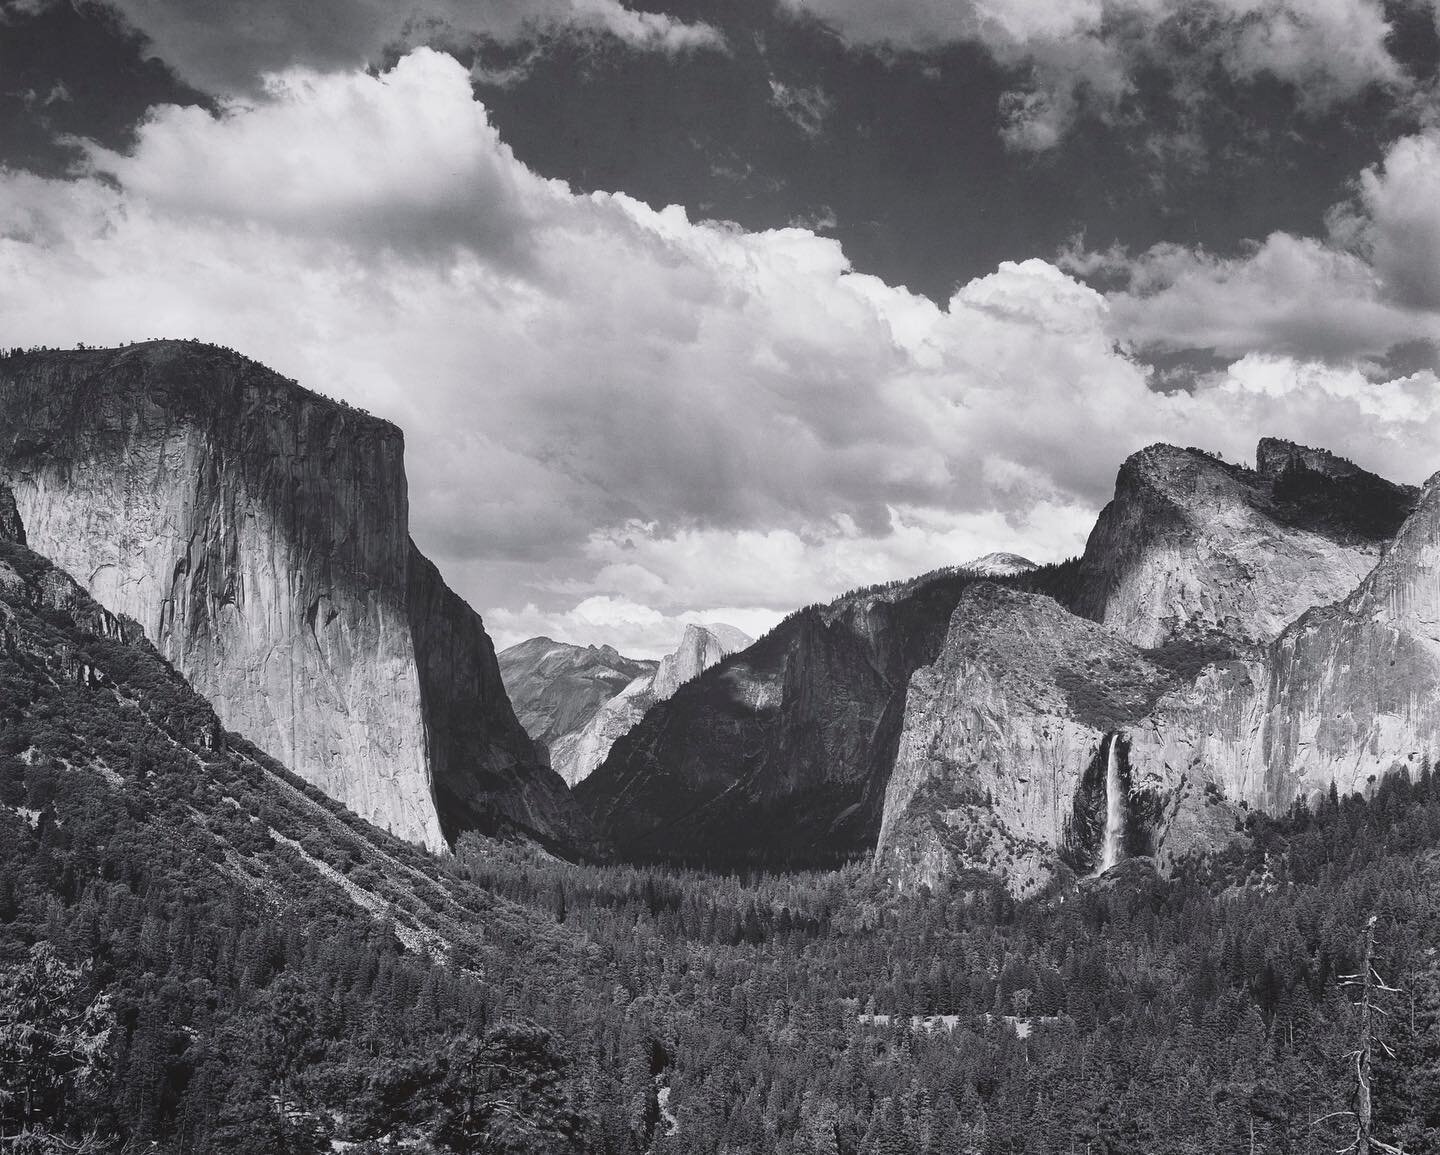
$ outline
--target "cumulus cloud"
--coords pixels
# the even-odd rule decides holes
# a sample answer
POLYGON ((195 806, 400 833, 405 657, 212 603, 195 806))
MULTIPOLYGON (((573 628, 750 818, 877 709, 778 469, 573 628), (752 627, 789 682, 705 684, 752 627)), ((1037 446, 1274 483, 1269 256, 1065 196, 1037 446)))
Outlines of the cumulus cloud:
POLYGON ((1429 310, 1440 310, 1440 128, 1399 140, 1388 147, 1383 163, 1365 171, 1359 180, 1358 205, 1343 207, 1334 214, 1331 228, 1340 242, 1354 245, 1369 256, 1391 299, 1402 305, 1429 310))
POLYGON ((1060 257, 1064 268, 1097 282, 1122 284, 1109 298, 1114 330, 1127 341, 1150 351, 1202 349, 1233 357, 1261 353, 1340 364, 1379 360, 1397 346, 1440 341, 1440 133, 1435 129, 1391 143, 1381 163, 1360 174, 1352 200, 1333 209, 1325 238, 1298 237, 1279 231, 1241 255, 1223 259, 1178 245, 1159 245, 1133 258, 1118 249, 1099 253, 1070 251, 1060 257))
POLYGON ((1411 481, 1431 471, 1440 443, 1423 380, 1342 381, 1298 356, 1249 364, 1168 396, 1150 391, 1145 366, 1115 347, 1113 301, 1043 260, 1008 264, 961 287, 944 306, 852 270, 838 242, 795 228, 752 233, 611 193, 582 194, 526 170, 494 132, 461 64, 440 53, 418 49, 382 75, 287 71, 254 98, 213 111, 155 109, 125 154, 90 149, 91 174, 67 182, 0 170, 0 345, 110 344, 153 336, 194 336, 239 348, 309 385, 396 420, 406 431, 414 535, 506 638, 523 629, 598 641, 611 628, 647 647, 684 620, 727 620, 753 634, 781 612, 864 583, 904 577, 1002 547, 1048 559, 1076 551, 1125 454, 1161 438, 1244 456, 1259 433, 1302 434, 1411 481))
POLYGON ((1202 89, 1201 79, 1216 68, 1243 82, 1270 76, 1294 86, 1302 105, 1316 110, 1354 97, 1372 85, 1403 86, 1409 82, 1385 43, 1390 30, 1380 0, 1058 0, 1052 3, 1008 0, 782 0, 787 8, 822 21, 854 44, 924 52, 960 41, 980 43, 1002 64, 1022 72, 1025 79, 1001 99, 1005 138, 1014 147, 1036 150, 1054 147, 1084 109, 1104 119, 1114 115, 1143 69, 1168 71, 1178 95, 1202 89))
POLYGON ((321 69, 357 68, 376 61, 383 50, 432 43, 452 44, 478 40, 511 44, 559 34, 604 36, 639 50, 678 53, 723 47, 723 37, 711 24, 683 22, 665 14, 632 9, 615 0, 369 0, 206 0, 108 0, 151 40, 156 53, 188 81, 210 92, 249 92, 262 74, 300 65, 321 69))

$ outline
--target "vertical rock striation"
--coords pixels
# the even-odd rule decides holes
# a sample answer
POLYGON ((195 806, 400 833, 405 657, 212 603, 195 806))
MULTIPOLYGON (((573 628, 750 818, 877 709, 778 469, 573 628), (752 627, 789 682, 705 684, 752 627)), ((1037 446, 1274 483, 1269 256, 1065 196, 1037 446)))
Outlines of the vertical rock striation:
POLYGON ((965 591, 937 660, 912 676, 895 767, 887 787, 876 864, 903 885, 979 869, 1023 894, 1045 883, 1068 853, 1073 864, 1104 864, 1104 847, 1073 845, 1078 831, 1094 842, 1110 822, 1081 811, 1109 798, 1107 750, 1120 752, 1126 786, 1123 838, 1127 854, 1155 854, 1162 862, 1233 836, 1235 803, 1281 811, 1299 796, 1327 789, 1358 790, 1394 766, 1414 768, 1440 740, 1440 481, 1422 492, 1391 484, 1323 451, 1268 439, 1260 443, 1254 472, 1195 451, 1154 446, 1128 460, 1082 558, 1075 604, 1095 622, 1074 616, 1058 603, 986 584, 965 591))
POLYGON ((1342 793, 1363 789, 1390 769, 1414 770, 1440 746, 1440 479, 1428 482, 1421 498, 1377 566, 1349 596, 1301 615, 1259 658, 1238 669, 1210 671, 1185 694, 1163 701, 1154 722, 1154 749, 1136 754, 1194 773, 1203 769, 1232 797, 1273 811, 1285 808, 1298 797, 1320 793, 1334 784, 1342 793))
MULTIPOLYGON (((530 774, 533 758, 505 699, 479 620, 444 585, 410 545, 402 434, 394 426, 309 392, 234 353, 194 343, 156 342, 124 349, 24 354, 0 360, 0 468, 11 482, 30 545, 79 577, 99 603, 138 622, 162 653, 213 703, 222 720, 352 810, 405 838, 437 850, 471 815, 456 799, 465 765, 514 764, 518 793, 563 800, 563 787, 530 774), (464 689, 440 692, 451 678, 464 689)), ((541 815, 548 807, 526 804, 511 809, 541 815)))
POLYGON ((1262 803, 1274 806, 1285 805, 1298 795, 1324 789, 1333 781, 1343 791, 1357 790, 1392 768, 1418 769, 1422 759, 1440 749, 1440 477, 1429 480, 1420 501, 1373 572, 1342 602, 1307 613, 1282 635, 1269 654, 1269 676, 1264 704, 1267 772, 1262 803))

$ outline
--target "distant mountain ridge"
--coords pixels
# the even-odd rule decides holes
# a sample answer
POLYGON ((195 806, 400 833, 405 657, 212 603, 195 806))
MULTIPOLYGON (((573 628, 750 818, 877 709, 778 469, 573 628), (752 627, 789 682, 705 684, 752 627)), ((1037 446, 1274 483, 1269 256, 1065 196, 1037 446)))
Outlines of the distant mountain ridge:
POLYGON ((982 575, 991 577, 1008 576, 1031 571, 1038 568, 1036 563, 1025 557, 1014 553, 1001 551, 988 553, 964 564, 961 568, 982 575))
POLYGON ((99 602, 139 623, 158 648, 213 704, 224 721, 357 813, 409 840, 437 850, 463 829, 521 832, 556 845, 588 845, 589 828, 514 716, 482 623, 410 541, 402 435, 395 426, 314 394, 237 354, 198 343, 169 341, 109 350, 43 351, 0 357, 0 476, 9 479, 31 546, 79 576, 99 602))
POLYGON ((531 738, 544 747, 554 767, 553 746, 584 727, 598 710, 637 678, 654 674, 659 662, 625 657, 610 646, 577 646, 537 636, 502 650, 497 656, 500 671, 519 721, 531 738))
POLYGON ((551 765, 571 787, 582 781, 605 759, 615 740, 636 725, 652 705, 673 695, 678 688, 731 653, 745 648, 754 641, 735 627, 717 623, 687 624, 677 649, 657 662, 624 659, 611 647, 576 647, 534 638, 500 654, 502 670, 515 688, 511 695, 526 703, 521 720, 528 714, 535 728, 531 736, 546 743, 551 765), (634 675, 605 697, 597 700, 596 690, 613 685, 613 677, 628 666, 635 669, 634 675))
MULTIPOLYGON (((622 855, 724 865, 830 864, 874 849, 886 786, 899 737, 906 685, 913 670, 933 660, 959 594, 981 575, 953 566, 919 578, 862 589, 823 606, 812 606, 793 613, 752 646, 723 660, 646 713, 642 721, 615 743, 608 758, 574 792, 622 855)), ((1005 580, 1043 585, 1063 581, 1074 566, 1038 570, 1005 580)))

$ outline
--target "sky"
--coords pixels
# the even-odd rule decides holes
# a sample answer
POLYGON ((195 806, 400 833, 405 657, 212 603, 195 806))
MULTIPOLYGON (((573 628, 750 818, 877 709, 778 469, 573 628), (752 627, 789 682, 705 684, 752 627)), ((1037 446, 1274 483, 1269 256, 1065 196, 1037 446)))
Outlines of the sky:
POLYGON ((1200 446, 1244 462, 1265 434, 1326 446, 1394 479, 1419 484, 1440 466, 1440 16, 1434 0, 645 0, 197 0, 0 0, 0 346, 99 344, 191 336, 233 347, 316 389, 393 420, 406 430, 412 533, 503 646, 537 635, 658 657, 691 621, 726 621, 756 637, 794 607, 1004 549, 1047 562, 1078 553, 1126 455, 1156 440, 1200 446))

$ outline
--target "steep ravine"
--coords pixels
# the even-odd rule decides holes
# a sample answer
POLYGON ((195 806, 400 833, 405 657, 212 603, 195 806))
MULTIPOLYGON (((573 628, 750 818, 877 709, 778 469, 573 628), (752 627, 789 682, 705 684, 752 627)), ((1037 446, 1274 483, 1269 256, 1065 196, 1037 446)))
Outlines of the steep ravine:
POLYGON ((508 704, 480 619, 451 592, 410 543, 402 434, 394 426, 309 392, 237 354, 192 342, 155 342, 123 349, 23 354, 0 359, 0 472, 10 481, 31 546, 75 574, 103 606, 138 621, 160 651, 212 702, 223 721, 351 809, 408 840, 439 849, 446 835, 471 825, 520 823, 547 839, 567 836, 569 799, 560 780, 540 767, 508 704))

